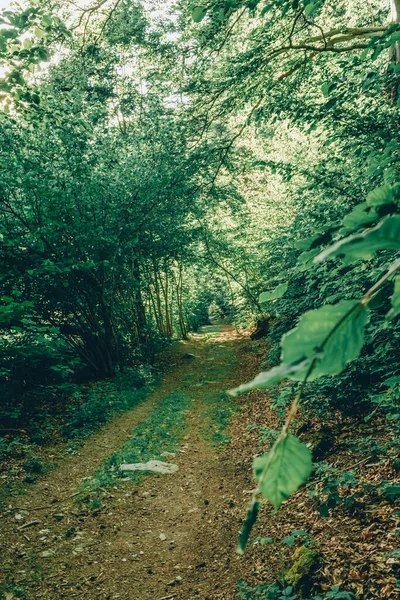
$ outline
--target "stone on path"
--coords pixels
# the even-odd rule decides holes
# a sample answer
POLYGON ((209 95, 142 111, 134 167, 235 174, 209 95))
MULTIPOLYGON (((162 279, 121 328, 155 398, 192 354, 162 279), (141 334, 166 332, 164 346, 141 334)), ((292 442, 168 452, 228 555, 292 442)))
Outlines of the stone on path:
POLYGON ((125 471, 149 471, 162 474, 172 474, 178 471, 178 465, 172 463, 168 463, 156 460, 151 460, 146 463, 142 463, 120 464, 120 470, 125 471))

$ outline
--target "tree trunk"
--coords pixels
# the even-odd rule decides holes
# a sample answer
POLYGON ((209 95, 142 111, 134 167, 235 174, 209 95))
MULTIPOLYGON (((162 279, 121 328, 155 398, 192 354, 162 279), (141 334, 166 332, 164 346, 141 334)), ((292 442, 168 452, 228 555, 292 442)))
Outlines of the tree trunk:
POLYGON ((183 339, 187 339, 187 331, 184 317, 183 304, 183 276, 182 267, 180 264, 179 269, 178 280, 176 289, 177 293, 177 304, 178 310, 179 324, 181 331, 181 335, 183 339))
MULTIPOLYGON (((400 79, 398 75, 392 72, 392 78, 388 86, 387 92, 388 100, 396 105, 398 98, 398 92, 400 85, 400 79)), ((400 64, 400 41, 397 41, 389 47, 389 63, 400 64)), ((391 23, 400 24, 400 0, 390 0, 391 10, 391 23)))
POLYGON ((134 299, 136 310, 137 315, 138 331, 139 342, 145 342, 147 338, 147 323, 145 310, 141 290, 141 278, 140 267, 138 259, 134 258, 132 266, 132 272, 135 284, 134 299))
MULTIPOLYGON (((391 0, 391 22, 396 24, 400 23, 400 0, 391 0)), ((390 60, 396 63, 400 63, 400 41, 396 41, 390 48, 390 60)))

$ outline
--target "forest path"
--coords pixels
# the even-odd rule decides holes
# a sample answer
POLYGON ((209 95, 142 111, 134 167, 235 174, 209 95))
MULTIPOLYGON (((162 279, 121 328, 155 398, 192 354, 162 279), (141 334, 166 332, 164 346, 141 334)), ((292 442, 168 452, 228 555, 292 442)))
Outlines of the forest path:
POLYGON ((233 599, 240 574, 240 561, 234 550, 248 495, 251 456, 247 465, 235 460, 225 431, 234 408, 232 399, 228 399, 223 390, 239 383, 243 375, 238 368, 242 350, 249 342, 229 326, 214 326, 184 342, 177 343, 173 363, 157 389, 138 407, 117 417, 96 434, 89 437, 76 455, 67 458, 53 471, 31 488, 27 495, 11 499, 8 509, 1 520, 0 542, 3 549, 4 597, 8 600, 19 597, 56 599, 69 598, 122 600, 201 599, 233 599), (144 449, 144 457, 172 461, 180 467, 174 475, 147 475, 136 481, 115 479, 115 468, 107 460, 132 440, 132 428, 148 447, 144 449), (161 458, 164 449, 177 452, 175 457, 161 458), (109 465, 101 477, 95 472, 103 463, 109 465), (84 481, 94 483, 94 488, 81 491, 84 481), (163 431, 170 426, 171 434, 167 432, 164 444, 163 431), (164 413, 164 422, 156 421, 164 413))

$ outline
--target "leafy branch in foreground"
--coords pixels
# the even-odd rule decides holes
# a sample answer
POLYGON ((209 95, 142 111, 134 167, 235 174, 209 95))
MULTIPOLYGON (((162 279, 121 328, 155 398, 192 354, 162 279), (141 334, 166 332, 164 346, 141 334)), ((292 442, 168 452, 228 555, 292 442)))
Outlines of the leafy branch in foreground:
MULTIPOLYGON (((348 362, 358 357, 364 344, 364 331, 369 319, 369 304, 381 289, 400 269, 400 259, 396 259, 389 267, 384 275, 358 300, 343 300, 333 305, 326 305, 303 314, 297 327, 283 336, 281 341, 282 351, 282 361, 281 365, 259 375, 251 381, 231 391, 231 395, 238 395, 256 388, 266 388, 287 377, 302 381, 300 388, 292 404, 281 432, 269 452, 255 459, 253 464, 254 474, 257 483, 239 541, 238 552, 243 553, 252 528, 257 518, 260 495, 269 500, 276 509, 308 479, 312 469, 312 458, 310 450, 297 438, 289 434, 289 429, 297 415, 306 382, 324 375, 335 375, 343 371, 348 362)), ((338 242, 320 254, 314 261, 318 262, 325 258, 340 255, 346 262, 372 256, 376 251, 388 249, 400 250, 400 216, 396 215, 384 219, 375 227, 363 233, 350 236, 338 242)), ((391 309, 386 318, 393 318, 399 311, 399 277, 396 277, 391 309)))

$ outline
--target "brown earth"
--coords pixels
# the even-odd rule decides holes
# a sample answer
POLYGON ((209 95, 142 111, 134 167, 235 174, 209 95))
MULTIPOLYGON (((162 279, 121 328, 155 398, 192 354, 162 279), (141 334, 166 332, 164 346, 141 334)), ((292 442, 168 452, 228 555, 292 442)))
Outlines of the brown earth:
POLYGON ((241 382, 240 356, 249 357, 239 351, 248 344, 248 338, 240 337, 231 327, 218 327, 222 332, 193 336, 190 341, 178 343, 175 362, 156 391, 139 407, 116 418, 96 434, 91 436, 75 456, 68 457, 54 470, 28 490, 26 495, 11 499, 0 524, 3 552, 3 571, 7 584, 6 600, 18 597, 18 589, 23 590, 26 598, 70 598, 140 600, 207 598, 214 599, 234 599, 242 563, 235 550, 250 485, 251 455, 245 463, 232 457, 232 447, 221 451, 205 434, 207 416, 205 400, 212 392, 218 393, 241 382), (187 415, 184 436, 174 461, 180 466, 177 474, 162 476, 148 475, 141 484, 127 482, 118 487, 104 489, 101 508, 89 509, 76 503, 77 493, 83 481, 92 474, 101 463, 128 438, 133 427, 150 415, 162 398, 175 390, 191 395, 191 407, 187 415), (207 381, 210 364, 219 374, 219 381, 207 381))
MULTIPOLYGON (((261 428, 280 429, 284 415, 271 409, 270 394, 257 390, 237 401, 238 410, 232 413, 228 430, 232 440, 221 444, 213 440, 213 419, 219 422, 221 392, 248 379, 258 372, 265 349, 229 327, 215 327, 217 332, 208 331, 176 345, 169 368, 160 385, 140 406, 116 418, 96 434, 88 438, 77 455, 65 458, 58 467, 19 497, 10 497, 9 504, 0 521, 1 567, 0 589, 5 600, 21 597, 29 600, 74 598, 108 600, 235 600, 240 578, 252 585, 268 584, 280 579, 293 563, 299 539, 293 547, 281 542, 295 530, 305 530, 309 536, 309 546, 318 552, 320 563, 311 580, 313 587, 309 595, 324 594, 334 585, 352 592, 358 600, 393 599, 399 596, 400 553, 396 553, 400 530, 400 513, 397 505, 387 501, 376 491, 381 481, 398 482, 388 457, 376 457, 352 447, 352 442, 371 439, 390 442, 390 433, 379 413, 366 424, 360 419, 344 419, 335 414, 323 422, 335 435, 334 444, 324 457, 325 464, 338 468, 338 473, 355 472, 359 484, 339 488, 343 502, 355 495, 356 501, 347 508, 345 502, 340 503, 327 518, 320 515, 318 502, 307 495, 307 488, 302 488, 277 511, 264 504, 251 538, 273 538, 273 545, 249 544, 244 556, 238 557, 235 549, 253 484, 251 473, 252 455, 269 447, 270 439, 260 441, 261 428), (93 474, 101 463, 131 437, 130 431, 155 411, 159 402, 174 391, 190 396, 190 406, 172 460, 180 466, 176 474, 163 476, 147 475, 140 484, 129 481, 100 488, 101 506, 79 501, 82 482, 93 474)), ((304 439, 322 424, 303 409, 298 425, 304 439)), ((323 485, 315 477, 311 484, 321 492, 323 485)), ((249 591, 244 597, 248 600, 263 597, 249 591)))

